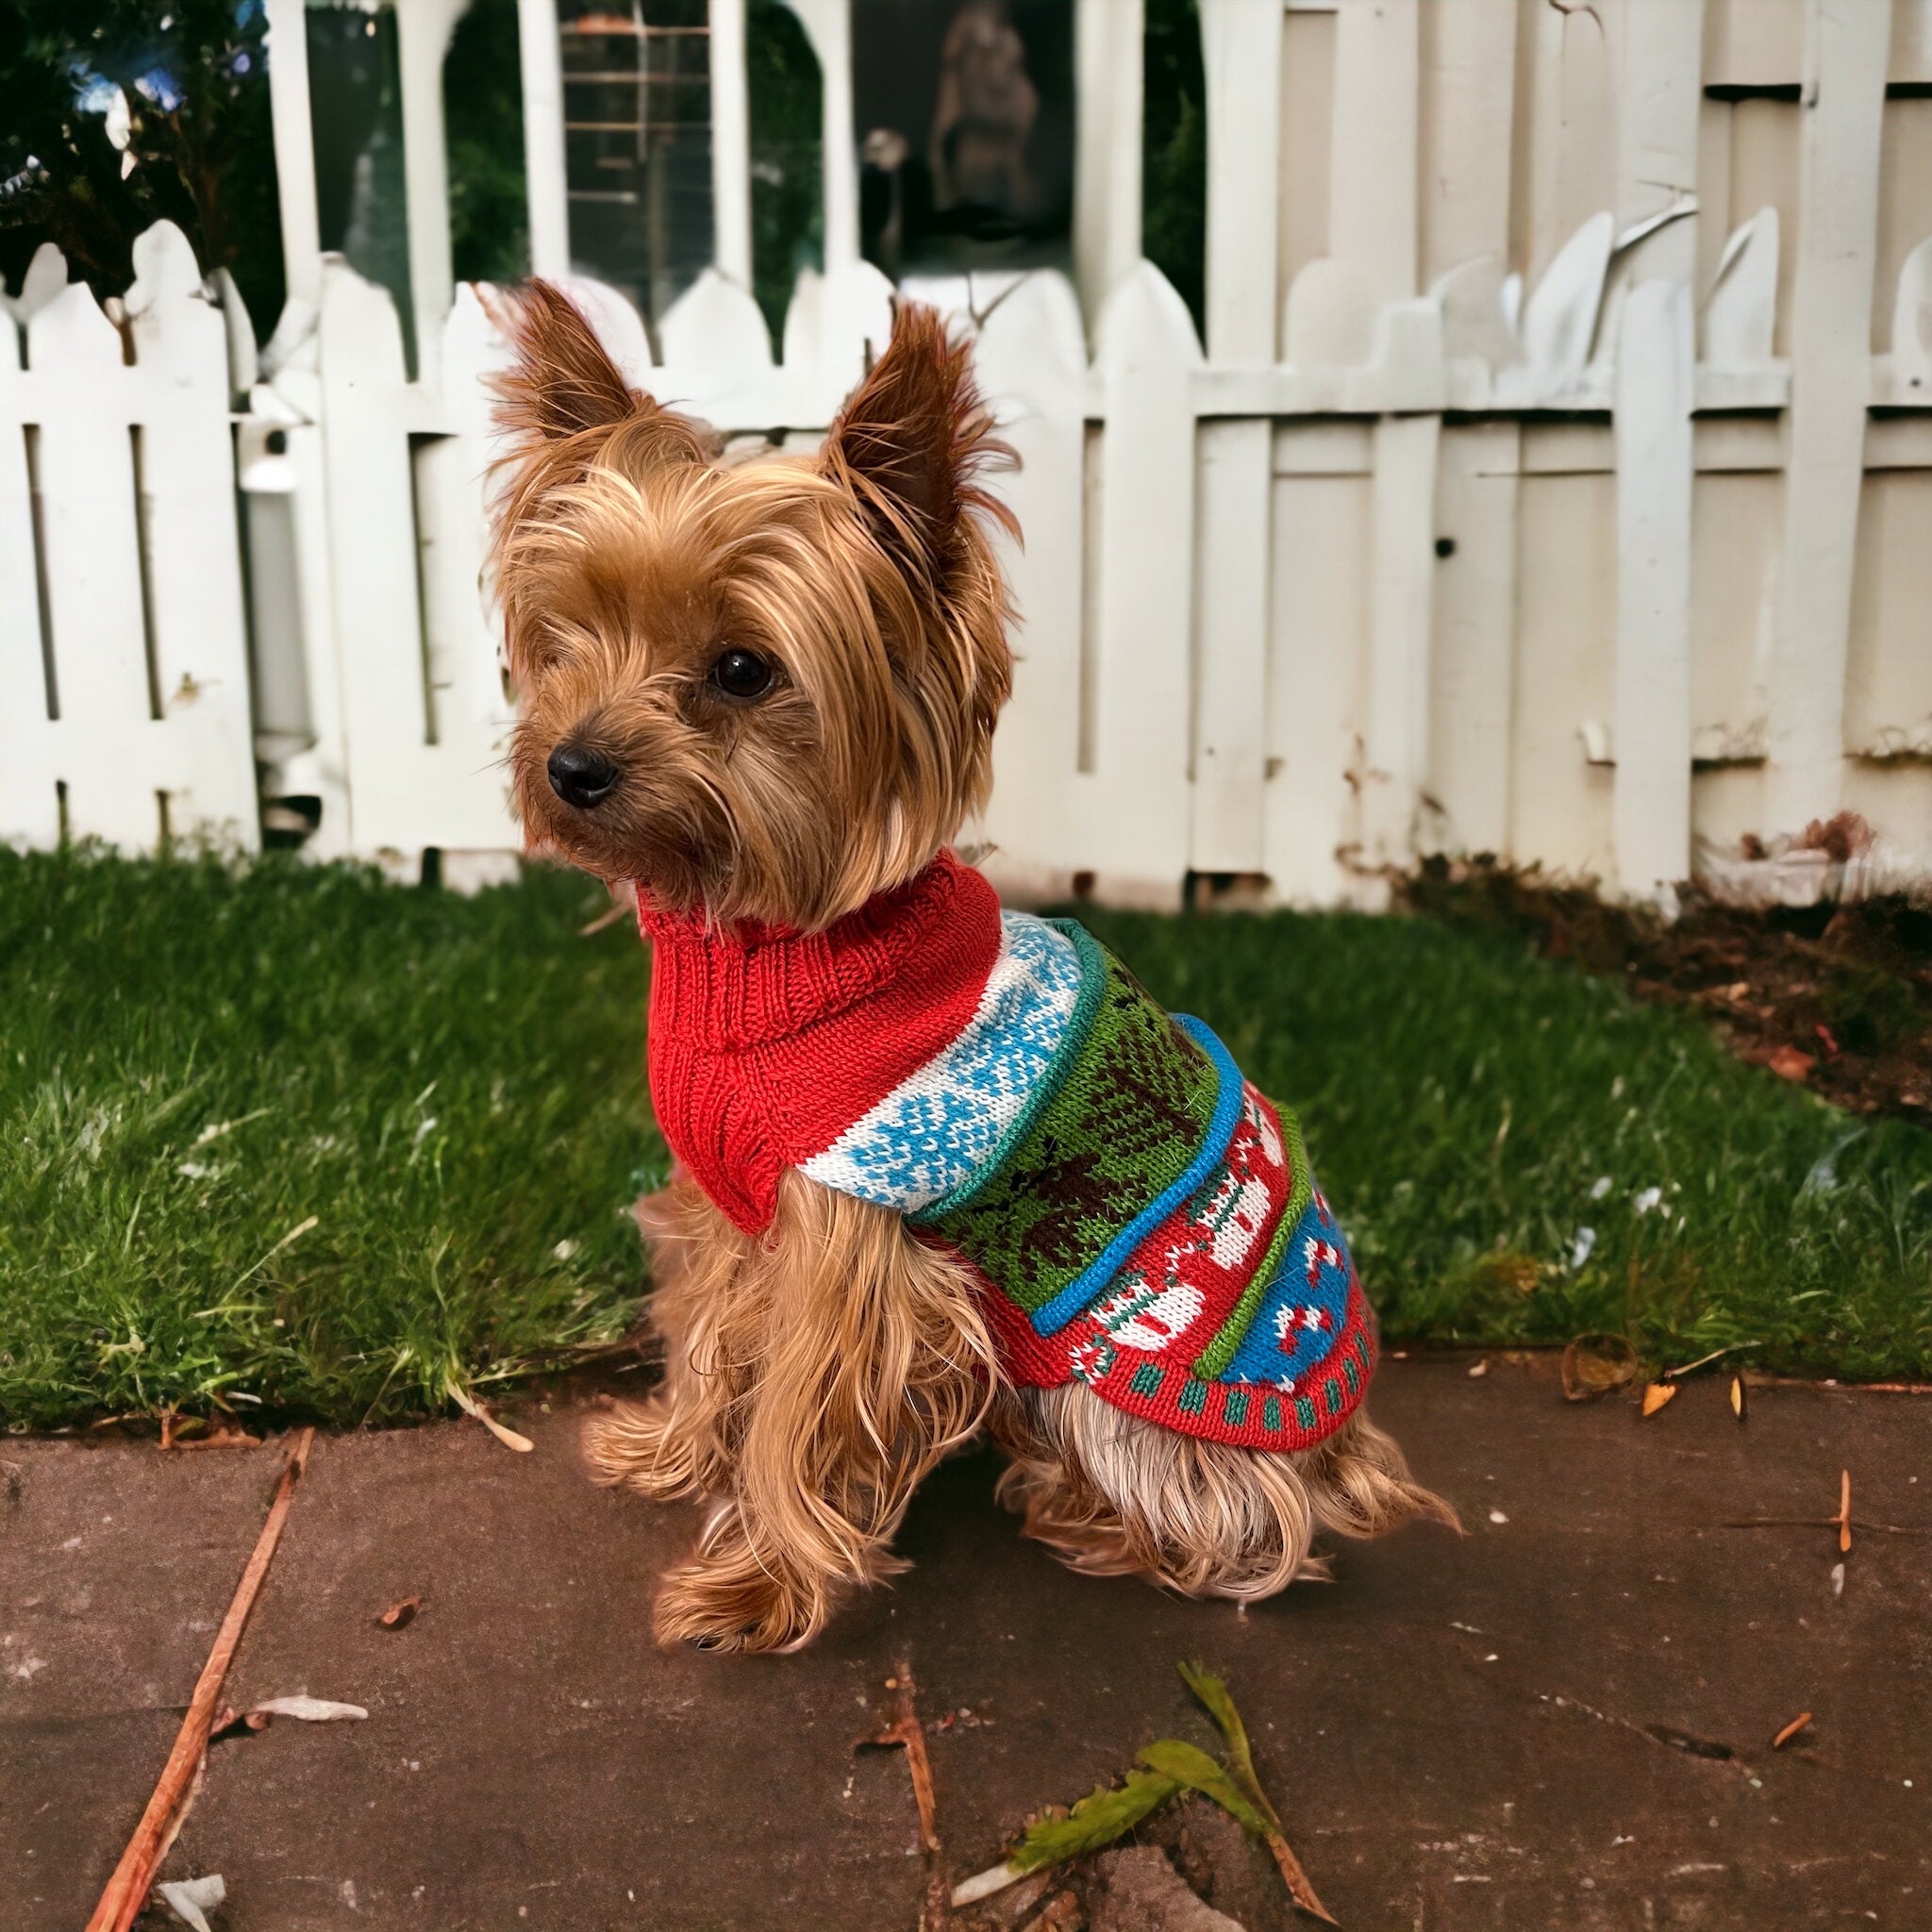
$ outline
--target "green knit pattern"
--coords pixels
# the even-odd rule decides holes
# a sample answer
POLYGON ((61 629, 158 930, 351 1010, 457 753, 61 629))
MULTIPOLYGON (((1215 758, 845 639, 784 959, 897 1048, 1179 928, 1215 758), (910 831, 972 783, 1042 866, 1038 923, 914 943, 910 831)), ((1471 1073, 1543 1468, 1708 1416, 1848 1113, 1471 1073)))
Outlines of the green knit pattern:
POLYGON ((1219 1084, 1214 1065, 1117 959, 1105 955, 1106 984, 1078 1053, 1051 1099, 990 1182, 961 1207, 941 1204, 914 1219, 963 1252, 1009 1299, 1029 1313, 1042 1307, 1088 1268, 1123 1226, 1181 1175, 1203 1142, 1215 1109, 1219 1084))

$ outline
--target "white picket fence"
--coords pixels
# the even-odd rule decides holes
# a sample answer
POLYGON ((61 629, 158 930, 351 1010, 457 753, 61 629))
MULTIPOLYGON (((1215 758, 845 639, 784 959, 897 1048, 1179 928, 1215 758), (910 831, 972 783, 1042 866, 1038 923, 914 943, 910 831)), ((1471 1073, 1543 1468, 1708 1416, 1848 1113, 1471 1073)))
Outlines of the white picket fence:
MULTIPOLYGON (((997 737, 991 867, 1012 892, 1173 905, 1192 872, 1287 901, 1377 903, 1385 869, 1432 850, 1495 851, 1653 896, 1693 872, 1787 897, 1932 877, 1932 8, 1905 0, 1608 0, 1565 12, 1534 0, 1200 0, 1209 107, 1207 341, 1140 247, 1140 0, 1078 0, 1081 108, 1075 273, 913 287, 961 317, 1024 469, 1005 484, 1027 538, 1008 558, 1021 618, 1016 697, 997 737), (1878 833, 1847 879, 1793 836, 1848 808, 1878 833)), ((45 842, 64 828, 137 847, 199 828, 252 842, 258 759, 275 796, 320 802, 313 853, 368 855, 408 872, 431 847, 458 879, 501 872, 517 845, 498 763, 509 715, 479 581, 489 441, 483 377, 502 353, 475 294, 434 275, 441 175, 422 164, 453 0, 402 0, 418 380, 387 294, 305 243, 282 165, 291 305, 264 353, 205 300, 177 234, 151 231, 120 330, 44 256, 15 304, 25 358, 0 335, 0 836, 45 842)), ((743 280, 744 224, 720 219, 720 261, 663 320, 656 350, 621 297, 575 284, 631 379, 731 432, 810 444, 886 330, 891 290, 858 255, 845 141, 827 141, 827 270, 800 283, 777 358, 743 280)), ((568 265, 539 41, 546 0, 523 0, 537 265, 568 265)), ((742 128, 716 62, 741 61, 741 0, 712 0, 720 206, 743 214, 742 128)), ((850 128, 845 0, 792 0, 824 62, 827 128, 850 128)), ((283 64, 276 73, 278 150, 299 155, 307 120, 283 64)))

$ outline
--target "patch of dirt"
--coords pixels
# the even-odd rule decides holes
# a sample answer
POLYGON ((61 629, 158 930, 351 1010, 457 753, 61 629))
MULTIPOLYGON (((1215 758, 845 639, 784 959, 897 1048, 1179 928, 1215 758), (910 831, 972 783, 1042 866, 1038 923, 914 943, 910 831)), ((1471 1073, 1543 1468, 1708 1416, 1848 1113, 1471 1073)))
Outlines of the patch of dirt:
POLYGON ((1932 911, 1899 895, 1802 908, 1748 908, 1718 902, 1691 886, 1682 889, 1681 916, 1668 924, 1652 910, 1608 903, 1588 888, 1488 859, 1437 859, 1397 882, 1398 897, 1408 908, 1453 924, 1507 929, 1532 941, 1543 956, 1621 979, 1635 998, 1696 1008, 1740 1059, 1768 1068, 1850 1110, 1932 1126, 1932 911))

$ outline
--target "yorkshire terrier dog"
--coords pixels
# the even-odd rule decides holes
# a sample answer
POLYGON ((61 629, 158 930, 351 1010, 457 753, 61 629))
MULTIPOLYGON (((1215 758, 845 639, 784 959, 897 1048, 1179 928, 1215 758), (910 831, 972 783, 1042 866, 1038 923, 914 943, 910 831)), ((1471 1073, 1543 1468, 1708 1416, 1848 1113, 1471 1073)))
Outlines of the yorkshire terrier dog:
POLYGON ((667 1574, 654 1611, 658 1637, 726 1651, 796 1648, 820 1631, 841 1590, 892 1574, 891 1540, 921 1478, 984 1427, 1010 1457, 1000 1492, 1035 1536, 1078 1571, 1140 1574, 1187 1594, 1257 1599, 1324 1569, 1309 1549, 1317 1528, 1367 1537, 1420 1515, 1455 1523, 1361 1406, 1374 1360, 1374 1323, 1291 1115, 1255 1091, 1200 1021, 1170 1017, 1080 926, 1008 911, 948 844, 988 791, 991 733, 1010 683, 1007 598, 989 531, 1011 521, 982 482, 999 448, 960 347, 931 310, 909 305, 819 453, 723 460, 709 432, 630 388, 564 293, 532 281, 504 303, 516 359, 499 386, 508 449, 493 561, 521 717, 510 763, 529 841, 635 893, 653 958, 647 1060, 656 1112, 678 1167, 638 1212, 655 1258, 649 1318, 668 1351, 662 1388, 594 1424, 587 1453, 603 1480, 709 1506, 693 1554, 667 1574))

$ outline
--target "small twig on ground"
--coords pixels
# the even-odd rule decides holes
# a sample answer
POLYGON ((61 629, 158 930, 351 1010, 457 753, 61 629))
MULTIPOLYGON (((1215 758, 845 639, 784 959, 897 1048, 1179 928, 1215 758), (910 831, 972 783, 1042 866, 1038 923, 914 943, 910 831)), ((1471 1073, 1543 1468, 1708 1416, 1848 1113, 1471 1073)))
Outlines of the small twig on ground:
POLYGON ((859 1741, 863 1745, 881 1748, 901 1747, 905 1750, 919 1822, 921 1844, 926 1866, 926 1897, 921 1919, 921 1932, 937 1932, 948 1923, 950 1892, 946 1882, 937 1822, 936 1795, 925 1735, 916 1706, 916 1687, 909 1662, 902 1660, 885 1687, 892 1694, 895 1715, 888 1727, 859 1741))
POLYGON ((1841 1556, 1849 1553, 1852 1548, 1851 1480, 1848 1469, 1841 1472, 1841 1482, 1840 1510, 1835 1521, 1839 1530, 1839 1549, 1841 1556))
POLYGON ((1805 1711, 1782 1727, 1772 1740, 1771 1748, 1774 1751, 1778 1750, 1810 1724, 1813 1720, 1813 1712, 1805 1711))
POLYGON ((1774 1518, 1741 1519, 1719 1523, 1714 1526, 1724 1529, 1755 1529, 1801 1527, 1840 1529, 1842 1534, 1854 1529, 1869 1533, 1918 1536, 1932 1536, 1932 1525, 1900 1525, 1855 1518, 1844 1520, 1838 1516, 1824 1518, 1780 1519, 1774 1518))
POLYGON ((475 1398, 452 1379, 447 1385, 448 1395, 462 1410, 483 1424, 504 1445, 520 1453, 532 1453, 535 1445, 528 1438, 500 1423, 475 1398))
POLYGON ((286 1457, 263 1527, 232 1597, 164 1768, 135 1831, 87 1924, 87 1932, 125 1932, 145 1903, 158 1866, 177 1829, 184 1804, 205 1760, 208 1738, 223 1683, 283 1531, 296 1484, 304 1474, 315 1430, 305 1428, 286 1457))
POLYGON ((1659 1380, 1674 1381, 1731 1354, 1751 1350, 1762 1346, 1761 1341, 1753 1341, 1719 1348, 1689 1363, 1662 1371, 1659 1380))

